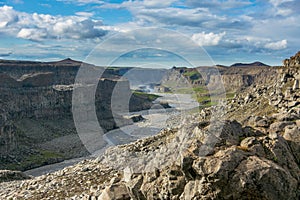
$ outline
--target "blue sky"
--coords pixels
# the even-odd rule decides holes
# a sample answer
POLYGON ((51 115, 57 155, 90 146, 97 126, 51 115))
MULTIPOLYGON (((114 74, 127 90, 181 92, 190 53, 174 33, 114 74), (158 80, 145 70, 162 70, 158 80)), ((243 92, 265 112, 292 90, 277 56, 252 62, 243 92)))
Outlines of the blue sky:
MULTIPOLYGON (((146 59, 147 53, 140 51, 134 51, 139 43, 149 44, 149 41, 159 42, 164 41, 162 46, 153 45, 162 50, 169 47, 175 52, 180 52, 184 49, 190 59, 196 59, 196 50, 188 47, 189 41, 177 45, 177 38, 182 34, 185 38, 204 48, 215 64, 229 65, 236 62, 253 62, 258 60, 271 65, 280 65, 282 60, 294 54, 299 50, 300 38, 300 0, 172 0, 107 1, 97 0, 43 0, 39 1, 31 0, 0 0, 0 59, 15 59, 48 61, 64 59, 68 57, 78 60, 85 60, 93 54, 97 57, 103 56, 112 58, 122 52, 123 55, 129 55, 120 50, 142 54, 137 56, 131 56, 131 60, 136 59, 146 59), (136 30, 151 27, 172 31, 162 31, 158 34, 145 34, 148 29, 136 32, 136 30), (94 53, 98 46, 98 52, 103 52, 102 56, 94 53), (131 36, 140 41, 133 42, 131 36), (164 39, 173 36, 173 40, 164 39), (103 43, 106 45, 99 48, 103 43)), ((166 67, 181 64, 175 62, 172 56, 168 58, 158 52, 150 56, 157 55, 160 59, 154 58, 165 63, 166 67)), ((102 65, 101 60, 89 59, 95 60, 96 64, 102 65)), ((122 59, 128 61, 123 65, 130 65, 130 59, 122 59)), ((151 45, 141 47, 147 48, 151 45)))

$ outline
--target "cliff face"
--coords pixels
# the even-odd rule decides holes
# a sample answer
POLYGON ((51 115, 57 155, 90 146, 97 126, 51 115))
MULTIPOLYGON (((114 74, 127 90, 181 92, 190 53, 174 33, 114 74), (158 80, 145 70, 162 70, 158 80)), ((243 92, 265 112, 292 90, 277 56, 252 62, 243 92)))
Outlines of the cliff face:
POLYGON ((300 66, 288 66, 275 68, 277 77, 269 81, 268 77, 260 80, 267 84, 253 84, 242 91, 225 106, 221 105, 203 109, 198 113, 186 116, 184 120, 175 118, 173 122, 183 121, 180 125, 164 129, 157 135, 137 141, 133 143, 110 148, 100 157, 94 160, 88 160, 54 173, 35 178, 31 180, 0 183, 0 196, 4 198, 31 199, 53 198, 58 199, 119 199, 179 199, 183 200, 198 199, 264 199, 268 200, 299 199, 300 195, 300 104, 300 87, 296 84, 300 79, 300 66), (219 109, 228 111, 214 116, 219 109))
POLYGON ((75 80, 76 75, 82 63, 82 62, 75 61, 70 59, 66 59, 61 61, 55 62, 42 62, 20 61, 14 61, 0 60, 0 72, 4 73, 8 75, 16 80, 23 79, 32 75, 39 73, 47 73, 51 72, 53 75, 53 84, 58 85, 58 84, 67 85, 73 84, 75 80))
MULTIPOLYGON (((72 95, 76 75, 81 63, 69 59, 61 61, 48 63, 13 61, 0 61, 0 100, 1 104, 0 109, 0 169, 15 169, 24 170, 67 159, 87 155, 88 153, 77 134, 72 115, 72 95)), ((128 80, 122 79, 116 75, 105 72, 105 77, 100 79, 96 90, 95 101, 97 117, 101 127, 106 131, 111 130, 119 126, 132 123, 131 121, 120 116, 112 114, 112 107, 111 98, 116 85, 118 85, 118 99, 126 98, 140 103, 131 107, 135 110, 148 109, 153 105, 151 101, 132 95, 128 80), (116 125, 116 117, 119 121, 116 125)), ((121 110, 126 110, 121 100, 119 104, 121 110)), ((114 106, 119 103, 115 99, 114 106)), ((107 145, 104 140, 103 146, 107 145)))
POLYGON ((269 77, 269 79, 273 79, 277 77, 277 71, 273 68, 264 65, 260 66, 249 66, 247 65, 242 67, 236 66, 229 67, 217 66, 215 68, 207 67, 199 67, 195 69, 181 68, 174 68, 166 75, 162 81, 162 85, 164 85, 175 88, 186 87, 202 87, 213 86, 222 82, 226 90, 226 91, 235 92, 244 88, 248 87, 253 84, 263 84, 263 82, 270 81, 265 79, 265 76, 269 77))

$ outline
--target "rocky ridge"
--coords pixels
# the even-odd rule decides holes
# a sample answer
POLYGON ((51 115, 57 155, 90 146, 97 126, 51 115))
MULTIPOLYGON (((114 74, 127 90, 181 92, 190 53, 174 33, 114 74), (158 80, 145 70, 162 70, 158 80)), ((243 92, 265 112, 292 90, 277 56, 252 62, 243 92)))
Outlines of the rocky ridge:
POLYGON ((299 153, 300 141, 300 103, 299 96, 300 92, 299 83, 299 66, 292 57, 288 63, 296 63, 273 69, 275 73, 268 85, 260 84, 252 85, 236 96, 227 105, 223 104, 204 109, 199 113, 187 116, 184 122, 176 127, 167 128, 155 136, 129 144, 108 149, 104 155, 95 160, 86 160, 76 165, 54 173, 24 181, 17 181, 1 183, 0 196, 9 199, 129 199, 270 199, 300 199, 300 157, 299 153))

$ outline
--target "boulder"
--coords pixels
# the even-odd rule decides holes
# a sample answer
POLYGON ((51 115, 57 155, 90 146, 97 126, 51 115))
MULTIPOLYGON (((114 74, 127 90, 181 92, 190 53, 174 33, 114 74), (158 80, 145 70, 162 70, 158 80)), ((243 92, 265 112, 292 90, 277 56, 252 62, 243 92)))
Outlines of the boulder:
POLYGON ((292 199, 297 199, 297 180, 291 176, 291 174, 282 168, 278 165, 268 160, 254 156, 251 156, 246 159, 240 162, 235 170, 235 172, 227 185, 224 185, 227 190, 220 188, 222 196, 227 199, 267 199, 271 200, 292 199), (229 193, 223 191, 231 191, 229 193))
POLYGON ((114 184, 105 188, 102 193, 99 197, 102 200, 130 200, 131 198, 129 192, 124 184, 114 184))
POLYGON ((270 132, 274 132, 278 133, 283 132, 285 127, 289 125, 293 125, 294 123, 290 121, 283 121, 279 122, 275 122, 270 125, 270 132))
POLYGON ((129 118, 134 122, 138 122, 143 121, 146 119, 141 115, 134 115, 129 118))

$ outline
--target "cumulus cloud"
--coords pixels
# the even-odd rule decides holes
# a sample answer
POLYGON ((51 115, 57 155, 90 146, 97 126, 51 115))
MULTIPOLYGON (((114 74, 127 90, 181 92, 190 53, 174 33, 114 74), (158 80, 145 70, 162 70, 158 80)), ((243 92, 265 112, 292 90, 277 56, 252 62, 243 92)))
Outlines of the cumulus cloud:
MULTIPOLYGON (((180 26, 189 27, 200 27, 210 29, 214 28, 235 29, 242 29, 251 28, 251 24, 249 20, 244 16, 237 16, 231 17, 224 14, 222 15, 214 14, 210 9, 211 7, 207 4, 213 4, 216 8, 222 8, 225 6, 219 1, 208 1, 202 2, 201 6, 187 6, 190 4, 174 0, 161 1, 155 0, 145 0, 143 1, 127 1, 120 3, 105 3, 99 7, 101 8, 118 9, 125 9, 131 12, 132 15, 135 22, 143 26, 162 26, 166 27, 169 26, 176 27, 180 26)), ((225 3, 228 7, 233 7, 239 5, 248 5, 248 3, 243 2, 235 0, 231 0, 225 3)), ((194 2, 189 2, 192 4, 199 2, 198 0, 194 2)))
POLYGON ((168 25, 194 26, 199 26, 203 25, 203 22, 207 22, 212 20, 216 20, 221 19, 216 16, 212 15, 208 12, 206 10, 200 9, 185 9, 175 8, 169 7, 171 8, 155 9, 140 9, 132 10, 138 20, 144 20, 144 21, 156 24, 160 24, 160 23, 168 25))
POLYGON ((44 39, 91 39, 103 37, 108 31, 98 28, 103 25, 102 20, 96 20, 90 19, 86 13, 77 13, 77 16, 55 16, 35 13, 31 14, 22 12, 19 12, 8 6, 0 7, 0 32, 10 35, 25 39, 40 41, 44 39))
POLYGON ((282 40, 280 41, 267 43, 264 47, 268 49, 275 50, 281 50, 287 48, 287 40, 282 40))
POLYGON ((201 33, 193 34, 192 37, 193 40, 201 46, 214 46, 218 45, 221 40, 226 34, 225 32, 217 34, 216 34, 212 32, 208 33, 203 32, 201 33))
POLYGON ((17 37, 31 40, 40 40, 46 38, 47 38, 48 34, 47 35, 47 30, 45 29, 40 29, 38 30, 34 28, 23 28, 18 32, 17 37))

